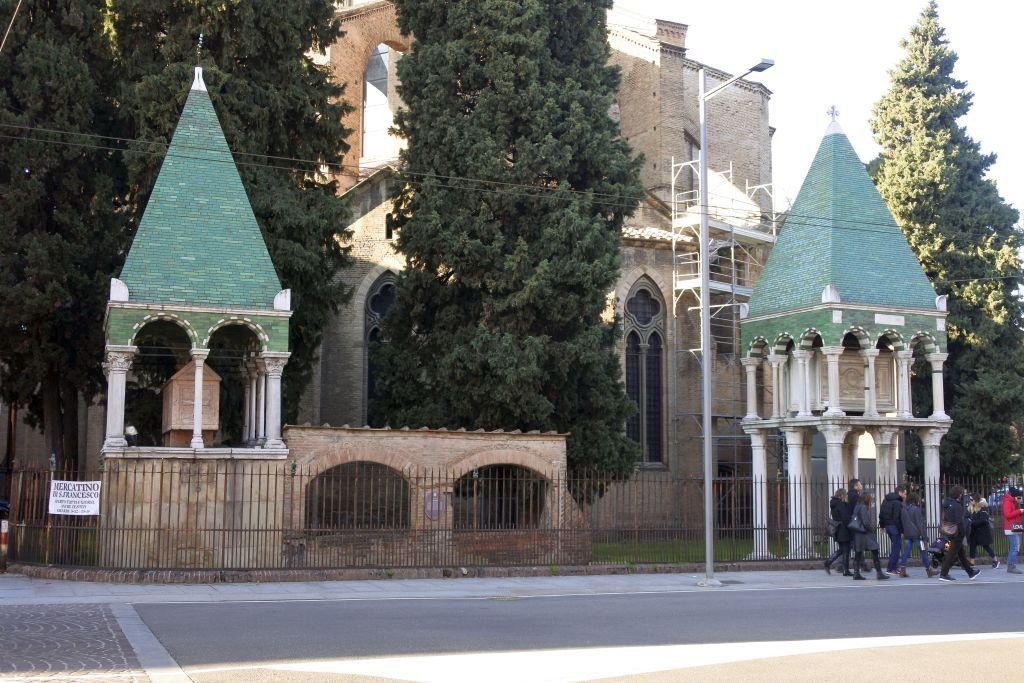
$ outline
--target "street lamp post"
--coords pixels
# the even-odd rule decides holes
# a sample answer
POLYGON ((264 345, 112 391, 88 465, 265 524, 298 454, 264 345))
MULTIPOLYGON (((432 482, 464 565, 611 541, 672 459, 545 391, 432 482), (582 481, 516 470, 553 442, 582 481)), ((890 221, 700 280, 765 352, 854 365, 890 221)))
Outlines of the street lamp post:
POLYGON ((714 537, 712 461, 713 445, 712 423, 711 342, 710 326, 709 227, 707 121, 707 101, 737 81, 754 72, 762 72, 774 65, 774 60, 763 59, 743 73, 727 80, 710 90, 706 90, 706 70, 702 67, 699 71, 699 109, 700 143, 699 166, 700 206, 699 260, 700 276, 700 326, 702 374, 702 410, 705 536, 705 578, 698 584, 706 587, 722 585, 714 576, 714 537))

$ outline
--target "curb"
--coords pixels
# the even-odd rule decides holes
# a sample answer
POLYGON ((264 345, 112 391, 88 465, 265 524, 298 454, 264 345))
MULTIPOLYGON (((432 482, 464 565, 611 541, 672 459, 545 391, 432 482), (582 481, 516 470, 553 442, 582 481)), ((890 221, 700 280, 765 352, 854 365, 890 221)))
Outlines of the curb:
MULTIPOLYGON (((613 564, 548 566, 493 567, 378 568, 239 570, 142 569, 132 570, 46 566, 12 563, 6 571, 32 578, 68 581, 84 581, 123 584, 211 584, 409 579, 532 577, 704 573, 705 563, 618 565, 613 564)), ((783 571, 821 569, 821 560, 794 560, 790 561, 769 561, 716 564, 713 571, 725 573, 757 571, 783 571)))

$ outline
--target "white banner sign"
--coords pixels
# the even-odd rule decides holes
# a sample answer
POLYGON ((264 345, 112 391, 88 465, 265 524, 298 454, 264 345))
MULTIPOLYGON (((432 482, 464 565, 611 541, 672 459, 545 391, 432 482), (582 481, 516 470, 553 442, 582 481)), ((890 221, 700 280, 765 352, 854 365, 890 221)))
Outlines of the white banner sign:
POLYGON ((49 505, 49 513, 67 515, 98 515, 101 485, 101 481, 61 481, 55 480, 51 482, 49 505))

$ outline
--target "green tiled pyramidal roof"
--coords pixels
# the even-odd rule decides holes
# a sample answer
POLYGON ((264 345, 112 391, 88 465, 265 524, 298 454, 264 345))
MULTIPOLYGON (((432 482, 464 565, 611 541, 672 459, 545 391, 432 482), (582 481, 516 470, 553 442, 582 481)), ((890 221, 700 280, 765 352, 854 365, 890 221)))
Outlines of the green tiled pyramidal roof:
POLYGON ((198 66, 194 81, 119 279, 127 285, 131 302, 209 306, 270 310, 281 285, 198 66))
POLYGON ((749 301, 749 317, 768 315, 822 304, 822 291, 829 283, 836 287, 842 304, 858 304, 888 308, 935 310, 935 292, 898 225, 841 128, 833 121, 824 137, 749 301))

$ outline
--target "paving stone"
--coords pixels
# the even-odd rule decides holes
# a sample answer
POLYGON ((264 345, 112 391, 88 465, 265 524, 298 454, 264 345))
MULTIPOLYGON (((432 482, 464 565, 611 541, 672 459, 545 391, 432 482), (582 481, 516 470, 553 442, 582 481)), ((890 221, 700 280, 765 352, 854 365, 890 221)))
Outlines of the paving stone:
POLYGON ((91 604, 71 605, 20 605, 0 607, 0 681, 117 681, 149 683, 150 679, 144 674, 109 605, 91 604))

